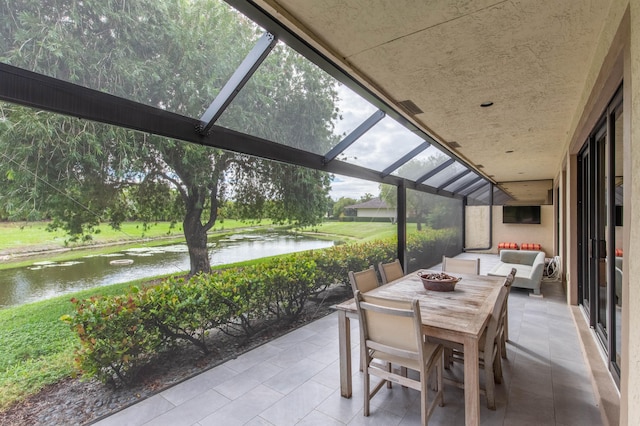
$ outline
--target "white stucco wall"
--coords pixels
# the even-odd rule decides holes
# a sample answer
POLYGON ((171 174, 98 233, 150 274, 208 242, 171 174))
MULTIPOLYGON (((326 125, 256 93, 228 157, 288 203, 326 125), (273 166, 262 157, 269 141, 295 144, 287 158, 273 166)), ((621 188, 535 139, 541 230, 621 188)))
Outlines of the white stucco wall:
MULTIPOLYGON (((624 271, 625 277, 640 277, 640 107, 640 1, 634 0, 630 2, 630 40, 625 73, 625 99, 625 118, 630 123, 626 128, 630 135, 628 142, 628 151, 625 151, 625 184, 625 194, 624 227, 629 230, 628 238, 625 242, 625 254, 624 271)), ((622 356, 621 409, 620 424, 625 425, 640 425, 640 334, 637 330, 640 326, 640 286, 636 279, 631 280, 627 278, 623 286, 622 356)))
MULTIPOLYGON (((514 242, 519 246, 523 243, 535 243, 540 244, 547 257, 554 256, 554 205, 541 205, 541 224, 502 224, 502 206, 492 206, 493 215, 492 220, 493 224, 492 247, 484 252, 497 253, 499 242, 514 242)), ((466 224, 465 247, 475 248, 480 247, 486 247, 488 243, 488 233, 489 215, 488 208, 483 206, 468 206, 466 210, 466 224)))
POLYGON ((367 209, 357 208, 357 217, 376 218, 396 218, 396 211, 387 209, 367 209))

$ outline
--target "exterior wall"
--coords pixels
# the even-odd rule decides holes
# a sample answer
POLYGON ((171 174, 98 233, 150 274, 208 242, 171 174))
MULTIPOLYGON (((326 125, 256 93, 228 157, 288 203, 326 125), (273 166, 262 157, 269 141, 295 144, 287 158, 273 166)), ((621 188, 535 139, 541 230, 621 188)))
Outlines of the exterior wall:
POLYGON ((640 324, 640 286, 628 277, 640 277, 640 213, 640 157, 640 0, 612 0, 608 16, 603 16, 604 27, 594 53, 580 103, 577 107, 573 122, 569 129, 565 161, 564 177, 559 173, 560 185, 565 185, 566 192, 563 196, 564 205, 562 214, 566 220, 561 226, 564 230, 561 243, 566 249, 566 273, 568 302, 577 304, 577 187, 576 156, 587 137, 620 83, 624 80, 624 119, 623 140, 624 162, 624 228, 626 232, 623 244, 624 258, 623 300, 620 401, 619 424, 624 425, 640 425, 640 343, 640 333, 636 332, 640 324))
POLYGON ((570 305, 578 305, 577 279, 578 281, 578 249, 577 245, 578 223, 578 212, 576 207, 578 203, 577 182, 578 184, 577 171, 577 155, 571 155, 568 160, 568 167, 565 180, 567 191, 565 199, 566 203, 566 207, 565 211, 567 220, 566 224, 565 243, 567 247, 567 251, 566 258, 562 260, 566 266, 565 272, 565 276, 567 292, 567 300, 570 305))
POLYGON ((396 218, 396 211, 387 209, 369 209, 357 208, 357 217, 378 218, 396 218))
POLYGON ((490 212, 491 206, 466 206, 465 211, 465 239, 464 246, 465 248, 474 250, 483 249, 489 252, 490 234, 491 230, 489 224, 490 212))
POLYGON ((547 257, 554 256, 554 205, 541 205, 541 224, 502 224, 502 206, 493 206, 493 243, 492 252, 498 253, 497 247, 500 242, 516 242, 519 246, 523 243, 536 243, 540 244, 547 257))
POLYGON ((541 205, 541 224, 502 224, 502 206, 492 206, 493 234, 491 240, 491 247, 487 248, 489 241, 489 212, 487 206, 466 206, 465 248, 473 249, 478 252, 498 253, 498 243, 503 242, 513 242, 519 245, 523 243, 539 243, 548 258, 555 255, 554 240, 555 221, 554 216, 554 205, 541 205))
POLYGON ((640 277, 640 204, 640 1, 634 0, 630 2, 630 40, 625 63, 625 121, 628 125, 624 131, 630 135, 629 139, 625 138, 625 183, 625 195, 624 228, 630 231, 624 245, 625 257, 629 261, 623 263, 624 272, 623 291, 622 348, 622 365, 623 373, 621 383, 621 412, 620 419, 622 425, 640 425, 640 352, 640 334, 637 329, 640 325, 640 286, 635 278, 632 282, 629 277, 640 277))

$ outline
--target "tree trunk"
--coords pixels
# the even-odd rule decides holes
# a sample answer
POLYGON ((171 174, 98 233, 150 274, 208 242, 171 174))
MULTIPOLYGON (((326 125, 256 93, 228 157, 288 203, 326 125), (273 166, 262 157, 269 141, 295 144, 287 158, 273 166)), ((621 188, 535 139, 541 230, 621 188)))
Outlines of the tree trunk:
POLYGON ((183 227, 189 253, 190 261, 190 277, 200 272, 210 273, 211 268, 207 245, 207 229, 202 225, 200 211, 193 209, 187 209, 183 223, 183 227))

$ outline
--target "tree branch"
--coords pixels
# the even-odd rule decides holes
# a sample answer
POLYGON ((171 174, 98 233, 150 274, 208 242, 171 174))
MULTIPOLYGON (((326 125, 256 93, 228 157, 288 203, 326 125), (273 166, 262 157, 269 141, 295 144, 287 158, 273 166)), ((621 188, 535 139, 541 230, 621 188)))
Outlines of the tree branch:
POLYGON ((186 203, 188 199, 188 193, 184 189, 181 184, 181 182, 176 179, 169 176, 166 172, 157 171, 153 171, 149 174, 152 175, 156 175, 161 177, 174 184, 181 195, 186 205, 186 203))

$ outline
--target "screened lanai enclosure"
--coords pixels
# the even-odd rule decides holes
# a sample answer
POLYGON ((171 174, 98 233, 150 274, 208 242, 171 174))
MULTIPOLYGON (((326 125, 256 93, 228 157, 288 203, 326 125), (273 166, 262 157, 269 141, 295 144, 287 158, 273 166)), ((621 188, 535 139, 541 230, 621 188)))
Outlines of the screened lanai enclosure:
POLYGON ((206 231, 223 217, 229 200, 238 214, 253 218, 266 217, 303 226, 317 223, 327 215, 329 199, 344 196, 357 198, 365 192, 381 198, 396 211, 398 257, 404 261, 407 227, 429 222, 460 229, 451 250, 491 248, 491 205, 508 203, 512 196, 483 173, 480 166, 472 166, 404 117, 421 112, 410 100, 403 104, 405 114, 400 114, 311 47, 247 2, 200 1, 158 2, 26 0, 0 4, 0 99, 0 138, 5 201, 3 216, 27 219, 57 212, 67 216, 66 229, 81 236, 99 221, 122 222, 132 210, 145 219, 161 210, 166 217, 181 215, 190 249, 192 272, 208 268, 206 231), (467 237, 465 207, 485 206, 488 220, 473 239, 467 237))

